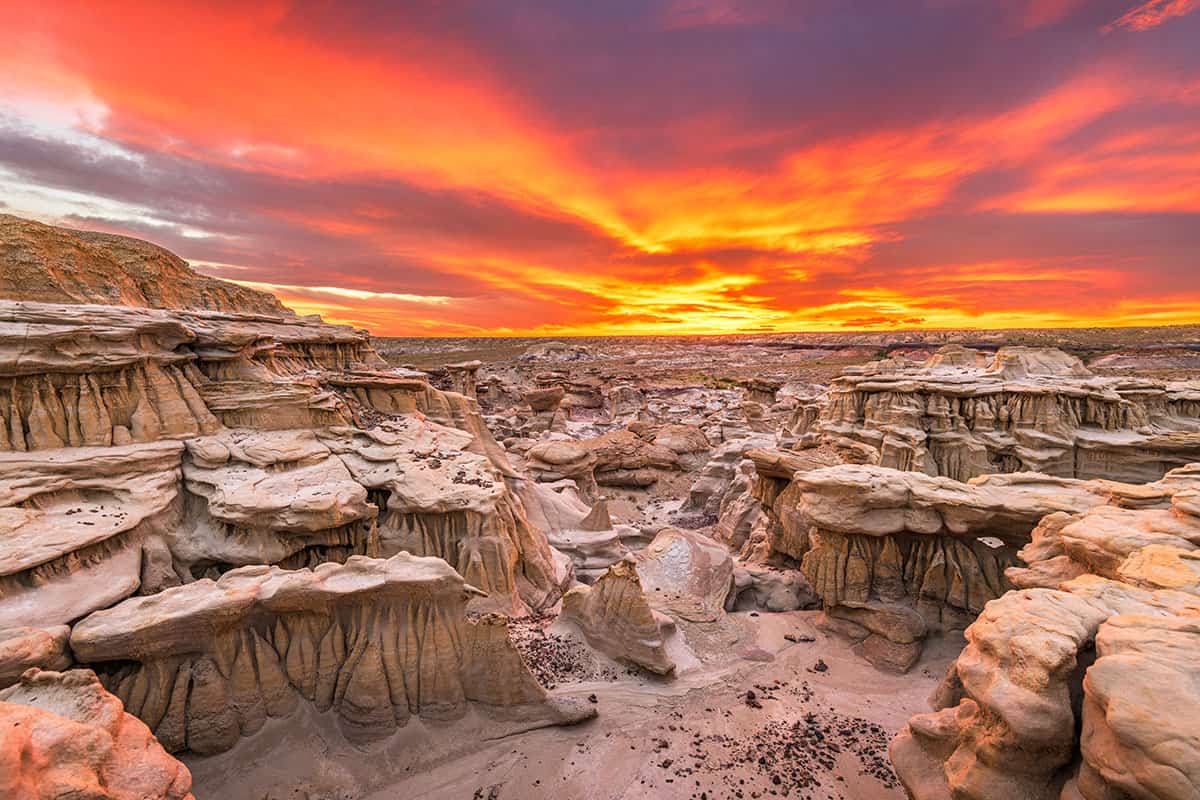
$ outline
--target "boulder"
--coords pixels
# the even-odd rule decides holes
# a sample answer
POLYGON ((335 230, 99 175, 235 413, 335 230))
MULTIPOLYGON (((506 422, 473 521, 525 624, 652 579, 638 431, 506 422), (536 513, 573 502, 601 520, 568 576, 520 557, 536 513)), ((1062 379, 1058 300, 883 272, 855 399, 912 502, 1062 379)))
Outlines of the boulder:
POLYGON ((673 632, 674 624, 669 617, 652 609, 640 582, 636 558, 628 556, 604 572, 592 586, 576 586, 564 596, 560 620, 577 626, 591 645, 612 658, 632 663, 658 674, 668 674, 674 671, 675 664, 666 652, 665 639, 673 632))
POLYGON ((0 690, 14 683, 22 674, 33 667, 51 671, 61 671, 69 667, 73 660, 68 643, 70 628, 64 624, 45 628, 33 627, 20 627, 0 629, 0 690))
POLYGON ((726 599, 732 587, 734 561, 726 548, 698 532, 665 527, 648 546, 635 554, 636 568, 642 588, 651 607, 687 621, 698 622, 711 622, 723 615, 726 599))
POLYGON ((85 798, 97 800, 192 800, 190 771, 161 747, 145 724, 123 710, 121 702, 105 690, 92 672, 85 670, 59 672, 30 669, 15 684, 0 692, 0 795, 11 800, 41 800, 45 798, 85 798))

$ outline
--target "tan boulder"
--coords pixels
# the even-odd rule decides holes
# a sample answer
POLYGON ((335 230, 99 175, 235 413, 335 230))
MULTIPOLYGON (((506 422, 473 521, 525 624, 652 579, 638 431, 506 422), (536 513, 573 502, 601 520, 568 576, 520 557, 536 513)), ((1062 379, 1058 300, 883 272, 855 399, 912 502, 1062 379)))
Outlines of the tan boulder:
POLYGON ((726 547, 697 532, 673 528, 664 528, 649 545, 634 555, 639 580, 650 607, 682 619, 695 622, 712 622, 724 613, 725 602, 732 586, 734 562, 726 547))
POLYGON ((27 670, 33 668, 56 671, 64 670, 71 665, 73 660, 68 643, 71 628, 65 625, 42 627, 20 627, 0 629, 0 689, 10 686, 27 670))
POLYGON ((660 675, 674 672, 675 664, 667 653, 665 641, 675 626, 670 618, 652 609, 640 582, 635 556, 628 556, 612 566, 591 586, 576 586, 564 596, 560 619, 578 627, 592 646, 614 659, 630 662, 660 675))

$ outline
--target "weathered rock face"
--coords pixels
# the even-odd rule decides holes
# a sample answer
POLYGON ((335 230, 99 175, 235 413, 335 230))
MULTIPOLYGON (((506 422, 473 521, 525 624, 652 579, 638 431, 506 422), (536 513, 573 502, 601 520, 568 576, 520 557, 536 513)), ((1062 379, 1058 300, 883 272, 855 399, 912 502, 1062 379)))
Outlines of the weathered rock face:
POLYGON ((608 513, 606 500, 600 496, 590 508, 580 499, 573 484, 565 482, 557 487, 528 480, 516 481, 516 493, 520 497, 530 523, 544 532, 553 549, 569 558, 576 578, 586 583, 591 583, 628 552, 622 537, 636 538, 641 532, 629 525, 614 524, 608 513))
POLYGON ((156 742, 147 726, 124 710, 119 700, 105 690, 91 671, 78 670, 62 673, 30 670, 14 685, 0 692, 0 795, 11 800, 42 800, 46 798, 86 798, 93 800, 191 800, 191 773, 156 742))
MULTIPOLYGON (((644 488, 654 484, 664 472, 678 471, 680 467, 680 453, 652 439, 644 438, 629 430, 621 429, 587 440, 552 440, 540 443, 528 450, 526 456, 529 473, 539 481, 548 482, 569 479, 575 481, 583 498, 592 499, 598 491, 595 487, 644 488)), ((667 441, 675 446, 690 448, 697 445, 694 437, 676 439, 674 433, 667 441)))
POLYGON ((1027 585, 990 602, 966 632, 967 644, 934 699, 935 713, 914 717, 892 744, 893 764, 914 799, 1011 797, 1080 800, 1144 797, 1181 798, 1200 795, 1200 718, 1190 712, 1198 690, 1193 663, 1200 652, 1200 596, 1196 595, 1200 517, 1193 507, 1195 467, 1126 495, 1141 510, 1123 510, 1121 525, 1108 518, 1112 508, 1096 508, 1073 515, 1057 514, 1051 526, 1060 532, 1093 517, 1103 520, 1089 536, 1089 547, 1068 536, 1022 550, 1029 568, 1009 571, 1027 585), (1108 577, 1062 569, 1063 559, 1116 575, 1108 577))
POLYGON ((1186 588, 1195 583, 1195 575, 1187 563, 1190 552, 1200 549, 1200 534, 1195 525, 1197 491, 1180 481, 1194 481, 1200 488, 1200 471, 1193 467, 1174 471, 1162 481, 1140 487, 1114 487, 1114 505, 1095 507, 1085 513, 1070 515, 1062 513, 1046 517, 1033 532, 1032 541, 1018 553, 1025 566, 1014 566, 1006 572, 1011 582, 1018 587, 1054 587, 1079 575, 1092 574, 1142 585, 1139 571, 1147 566, 1146 575, 1170 582, 1145 588, 1186 588))
POLYGON ((350 555, 379 555, 375 520, 379 510, 369 502, 367 489, 353 478, 343 462, 309 430, 273 431, 224 430, 214 435, 188 440, 183 468, 188 505, 183 521, 170 540, 176 566, 190 578, 246 564, 275 564, 290 568, 344 560, 350 555))
POLYGON ((737 563, 734 568, 732 588, 726 602, 726 609, 731 611, 758 610, 777 612, 821 608, 821 601, 813 592, 805 576, 799 570, 783 569, 751 563, 737 563))
POLYGON ((990 360, 981 352, 947 345, 921 366, 902 360, 886 360, 847 370, 833 383, 816 419, 797 419, 793 426, 804 442, 869 446, 878 465, 963 480, 996 472, 1033 471, 1062 477, 1111 479, 1135 483, 1157 480, 1168 470, 1200 458, 1200 387, 1193 383, 1167 383, 1127 378, 1094 377, 1078 360, 1054 349, 1003 347, 990 360))
POLYGON ((628 556, 611 567, 591 586, 576 586, 564 596, 560 620, 576 625, 591 645, 612 658, 633 663, 658 674, 668 674, 674 671, 675 664, 666 651, 665 639, 673 630, 674 624, 670 617, 651 608, 639 578, 636 557, 628 556))
MULTIPOLYGON (((23 508, 6 512, 0 524, 26 538, 0 543, 15 554, 0 558, 0 596, 51 591, 57 584, 22 576, 37 567, 43 577, 88 547, 61 610, 38 600, 39 625, 65 622, 120 599, 244 564, 269 563, 292 567, 402 550, 446 557, 508 610, 519 611, 556 602, 564 579, 541 533, 532 529, 504 480, 516 474, 484 425, 474 400, 433 389, 421 374, 379 372, 366 333, 305 318, 0 302, 0 379, 11 383, 0 404, 8 403, 0 451, 0 486, 10 470, 28 487, 0 504, 23 508), (153 487, 105 486, 130 472, 135 483, 148 481, 143 461, 153 461, 153 487), (75 537, 43 535, 60 513, 75 537), (94 501, 96 520, 73 501, 81 492, 94 501), (171 439, 187 441, 180 492, 180 446, 171 439), (78 591, 87 575, 97 578, 94 590, 78 591), (84 481, 60 476, 69 463, 84 481), (37 548, 16 545, 36 538, 37 548), (119 502, 122 515, 107 513, 119 502)), ((0 610, 0 625, 8 612, 20 616, 20 606, 5 603, 0 610)))
POLYGON ((788 481, 777 476, 800 463, 794 454, 754 451, 760 479, 756 491, 770 520, 761 541, 751 548, 752 562, 796 561, 827 612, 827 625, 857 642, 859 652, 878 666, 903 671, 915 664, 928 632, 964 629, 988 603, 1012 587, 1004 571, 1015 563, 1017 550, 1031 541, 1031 532, 1045 516, 1057 511, 1080 511, 1105 504, 1119 490, 1115 484, 1073 480, 1028 473, 987 476, 968 483, 872 466, 849 465, 794 472, 788 481))
POLYGON ((56 303, 88 303, 159 308, 179 308, 275 314, 290 314, 273 295, 195 273, 186 262, 164 249, 143 240, 117 235, 52 226, 0 213, 0 295, 6 299, 56 303))
POLYGON ((321 434, 324 443, 344 461, 355 481, 366 487, 381 509, 378 525, 379 553, 386 557, 404 551, 443 558, 470 582, 490 595, 490 601, 473 603, 473 608, 484 606, 515 613, 543 608, 556 602, 570 576, 553 555, 544 530, 531 526, 519 495, 508 484, 521 485, 521 478, 504 476, 486 456, 468 449, 476 439, 466 432, 415 417, 388 420, 369 430, 334 428, 321 434))
POLYGON ((346 401, 320 380, 328 373, 377 364, 365 332, 296 317, 272 317, 103 306, 68 306, 0 301, 0 404, 7 424, 0 436, 0 450, 27 451, 84 446, 104 446, 187 438, 214 432, 222 425, 272 430, 350 423, 354 417, 346 401))
POLYGON ((352 557, 344 565, 324 564, 312 570, 288 571, 261 565, 228 571, 219 581, 203 580, 96 612, 74 627, 70 644, 78 659, 96 668, 106 686, 153 729, 159 741, 171 751, 220 752, 261 728, 268 718, 287 716, 303 701, 321 711, 334 710, 347 737, 360 742, 389 735, 414 715, 448 719, 463 714, 470 702, 547 724, 577 721, 590 713, 547 698, 508 639, 505 619, 496 615, 467 620, 466 602, 479 592, 442 560, 401 554, 387 560, 352 557))
POLYGON ((721 616, 732 585, 734 562, 726 548, 697 532, 665 527, 648 546, 634 555, 639 580, 651 607, 679 618, 695 622, 710 622, 721 616))
POLYGON ((0 629, 0 689, 15 683, 23 673, 32 668, 38 668, 57 671, 66 669, 73 661, 68 644, 70 629, 66 624, 44 628, 27 626, 0 629))
POLYGON ((745 453, 746 457, 739 466, 740 475, 731 482, 722 499, 714 535, 740 554, 743 559, 783 566, 798 566, 798 559, 775 547, 772 542, 784 533, 780 526, 793 520, 792 508, 797 490, 791 486, 792 477, 797 473, 842 463, 824 449, 817 448, 796 452, 752 446, 745 453))
POLYGON ((205 382, 184 347, 195 339, 192 331, 166 311, 92 306, 64 306, 0 301, 0 406, 5 424, 0 432, 0 451, 32 451, 66 447, 123 445, 196 435, 215 430, 220 424, 201 397, 197 386, 205 382))
MULTIPOLYGON (((503 618, 489 614, 470 622, 463 611, 526 613, 554 605, 572 579, 571 565, 529 521, 517 489, 531 482, 515 471, 485 426, 473 398, 433 388, 423 373, 384 369, 365 332, 292 315, 272 300, 262 309, 194 276, 178 280, 155 264, 157 249, 124 243, 119 259, 103 263, 117 303, 190 305, 187 310, 0 300, 0 686, 30 667, 95 666, 132 712, 143 717, 170 748, 214 753, 306 700, 322 711, 334 709, 353 740, 383 736, 410 716, 459 715, 469 702, 533 725, 577 720, 582 715, 549 702, 509 643, 503 618), (188 284, 196 296, 153 295, 143 283, 188 284), (236 312, 203 310, 229 302, 236 312)), ((83 267, 61 271, 47 260, 43 283, 72 303, 97 297, 69 288, 96 278, 83 267)), ((469 392, 474 373, 468 363, 451 374, 469 392)), ((45 261, 54 253, 25 249, 45 261)), ((76 751, 53 755, 67 763, 76 751)), ((80 249, 83 260, 102 257, 80 249)))
POLYGON ((180 583, 172 565, 168 543, 181 518, 180 481, 180 442, 160 442, 109 447, 79 447, 39 453, 0 453, 0 627, 65 624, 136 593, 149 593, 180 583))
POLYGON ((426 370, 433 384, 443 390, 457 393, 473 399, 477 397, 478 381, 478 372, 483 363, 477 360, 466 361, 446 364, 439 368, 426 370))
POLYGON ((737 495, 745 494, 749 486, 749 481, 741 466, 749 450, 757 448, 770 448, 774 446, 774 437, 760 434, 743 439, 726 442, 713 449, 707 462, 700 471, 699 476, 690 489, 686 508, 714 519, 722 517, 722 507, 737 495))

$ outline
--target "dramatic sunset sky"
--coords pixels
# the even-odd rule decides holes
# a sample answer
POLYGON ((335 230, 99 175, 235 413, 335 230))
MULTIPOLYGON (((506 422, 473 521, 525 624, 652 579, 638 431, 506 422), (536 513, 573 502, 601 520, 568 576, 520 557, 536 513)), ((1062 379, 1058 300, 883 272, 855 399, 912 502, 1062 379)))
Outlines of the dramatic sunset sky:
POLYGON ((663 333, 916 327, 997 327, 1196 322, 1200 317, 1200 0, 665 0, 151 3, 0 0, 0 210, 57 223, 133 234, 167 246, 207 273, 272 290, 294 309, 396 335, 663 333))

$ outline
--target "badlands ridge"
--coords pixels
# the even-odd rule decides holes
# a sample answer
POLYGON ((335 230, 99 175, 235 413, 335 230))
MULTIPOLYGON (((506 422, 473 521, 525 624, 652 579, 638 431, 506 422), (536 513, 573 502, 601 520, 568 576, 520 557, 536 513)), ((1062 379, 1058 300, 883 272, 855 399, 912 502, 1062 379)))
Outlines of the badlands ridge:
MULTIPOLYGON (((811 380, 812 348, 797 341, 534 342, 515 355, 430 361, 430 348, 292 314, 268 294, 197 275, 175 255, 136 239, 56 228, 0 214, 0 797, 93 799, 482 797, 899 798, 922 800, 1196 800, 1200 787, 1200 385, 1191 374, 1140 375, 1136 352, 1115 347, 1102 371, 1057 348, 907 340, 878 359, 853 358, 829 380, 811 380)), ((1193 353, 1196 336, 1170 350, 1193 353)))

